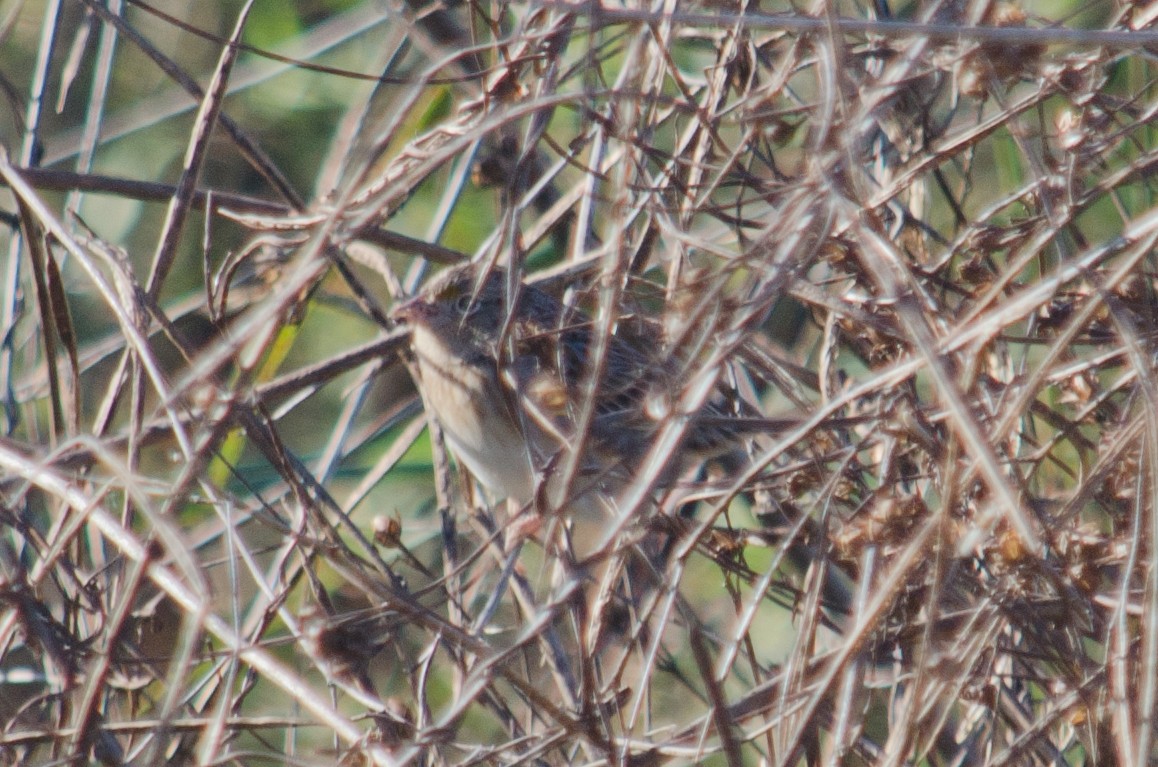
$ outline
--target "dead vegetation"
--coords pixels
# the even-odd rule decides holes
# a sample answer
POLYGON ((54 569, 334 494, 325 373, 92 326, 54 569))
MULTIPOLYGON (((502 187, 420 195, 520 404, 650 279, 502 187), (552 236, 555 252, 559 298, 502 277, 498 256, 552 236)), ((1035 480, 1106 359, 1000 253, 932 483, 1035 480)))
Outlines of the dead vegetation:
POLYGON ((0 763, 457 765, 1150 764, 1158 691, 1158 411, 1156 286, 1154 8, 1104 2, 1066 10, 995 3, 819 4, 810 7, 671 4, 644 9, 571 3, 317 7, 293 34, 268 32, 278 11, 186 3, 168 18, 132 1, 122 16, 86 1, 0 12, 0 72, 9 113, 0 129, 4 423, 0 467, 0 763), (608 519, 491 503, 455 470, 408 379, 388 308, 442 264, 470 257, 499 260, 585 308, 603 333, 634 333, 679 362, 683 375, 658 403, 654 455, 608 519), (746 416, 771 419, 740 470, 691 472, 677 487, 655 488, 670 447, 713 385, 746 416))

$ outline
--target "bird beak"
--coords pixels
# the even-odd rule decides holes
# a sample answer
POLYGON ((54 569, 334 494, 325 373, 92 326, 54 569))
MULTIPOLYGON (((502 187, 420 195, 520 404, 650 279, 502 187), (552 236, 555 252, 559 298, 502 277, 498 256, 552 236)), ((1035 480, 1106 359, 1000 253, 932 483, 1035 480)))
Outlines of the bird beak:
POLYGON ((421 296, 413 296, 403 301, 392 308, 388 316, 397 323, 411 326, 430 315, 430 306, 423 301, 421 296))

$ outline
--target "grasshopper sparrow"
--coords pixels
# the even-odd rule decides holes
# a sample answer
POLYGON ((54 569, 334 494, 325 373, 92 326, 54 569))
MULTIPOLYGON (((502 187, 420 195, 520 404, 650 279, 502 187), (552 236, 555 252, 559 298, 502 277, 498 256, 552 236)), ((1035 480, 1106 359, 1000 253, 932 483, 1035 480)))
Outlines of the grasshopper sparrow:
MULTIPOLYGON (((508 322, 507 275, 502 269, 466 264, 442 272, 415 297, 394 309, 393 316, 412 328, 411 344, 419 386, 425 403, 438 420, 454 455, 488 490, 524 504, 535 496, 537 480, 580 442, 575 428, 583 405, 581 392, 588 372, 588 356, 596 336, 590 318, 534 286, 520 285, 513 315, 508 322)), ((633 462, 643 457, 659 423, 647 413, 647 398, 671 387, 670 363, 615 334, 609 340, 583 449, 576 495, 596 488, 606 491, 632 477, 633 462)), ((693 421, 683 442, 687 455, 720 454, 730 435, 716 411, 713 425, 693 421)))
MULTIPOLYGON (((616 491, 636 476, 637 463, 647 454, 659 424, 646 405, 657 392, 669 392, 679 379, 671 359, 617 334, 609 339, 588 427, 582 441, 575 425, 581 418, 590 351, 597 337, 591 318, 532 285, 519 285, 509 318, 506 271, 472 264, 447 269, 416 296, 394 309, 394 318, 410 326, 415 371, 425 404, 436 417, 455 456, 489 491, 523 506, 537 499, 544 480, 550 506, 614 502, 616 491), (559 459, 581 445, 583 462, 568 498, 561 498, 552 480, 559 459)), ((734 467, 740 437, 780 429, 797 421, 735 418, 710 403, 687 426, 679 457, 686 462, 671 461, 661 483, 692 464, 687 459, 723 458, 734 467)), ((846 612, 850 597, 846 582, 830 577, 824 584, 825 602, 846 612)), ((814 556, 813 549, 794 541, 789 546, 788 558, 804 568, 814 556)), ((823 540, 814 522, 806 519, 812 540, 823 540)))

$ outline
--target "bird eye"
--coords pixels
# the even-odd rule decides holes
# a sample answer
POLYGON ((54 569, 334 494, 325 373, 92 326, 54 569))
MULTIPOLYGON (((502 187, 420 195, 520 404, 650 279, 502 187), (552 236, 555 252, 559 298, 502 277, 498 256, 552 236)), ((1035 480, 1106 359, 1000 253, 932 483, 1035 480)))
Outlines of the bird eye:
POLYGON ((472 308, 473 300, 474 297, 469 293, 464 293, 455 299, 454 304, 456 311, 464 314, 472 308))

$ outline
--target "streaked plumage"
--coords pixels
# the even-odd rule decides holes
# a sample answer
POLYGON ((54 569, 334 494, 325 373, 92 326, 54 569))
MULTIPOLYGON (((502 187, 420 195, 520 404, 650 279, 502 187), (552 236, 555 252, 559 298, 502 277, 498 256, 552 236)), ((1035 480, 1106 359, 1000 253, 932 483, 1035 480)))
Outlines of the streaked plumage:
MULTIPOLYGON (((578 444, 574 426, 580 417, 589 350, 596 339, 590 319, 534 286, 520 286, 514 320, 507 322, 506 273, 497 268, 483 274, 478 266, 470 264, 446 270, 393 314, 412 328, 412 348, 424 401, 437 417, 457 458, 490 490, 524 503, 532 499, 540 474, 578 444)), ((670 367, 651 350, 643 350, 618 335, 611 337, 598 387, 580 473, 587 483, 606 488, 631 476, 632 462, 642 458, 658 425, 648 414, 647 397, 672 387, 670 367)), ((718 452, 729 436, 718 411, 712 411, 716 424, 691 429, 684 444, 691 453, 718 452)))

